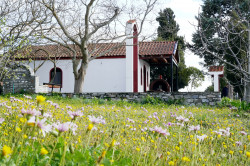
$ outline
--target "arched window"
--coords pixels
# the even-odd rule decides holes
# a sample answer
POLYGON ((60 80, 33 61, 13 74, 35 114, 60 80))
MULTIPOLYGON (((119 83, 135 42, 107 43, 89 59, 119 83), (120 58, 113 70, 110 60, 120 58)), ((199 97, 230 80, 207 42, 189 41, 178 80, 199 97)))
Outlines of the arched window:
POLYGON ((56 73, 53 71, 55 71, 53 67, 50 71, 50 83, 58 84, 62 85, 62 70, 60 68, 56 68, 56 73))

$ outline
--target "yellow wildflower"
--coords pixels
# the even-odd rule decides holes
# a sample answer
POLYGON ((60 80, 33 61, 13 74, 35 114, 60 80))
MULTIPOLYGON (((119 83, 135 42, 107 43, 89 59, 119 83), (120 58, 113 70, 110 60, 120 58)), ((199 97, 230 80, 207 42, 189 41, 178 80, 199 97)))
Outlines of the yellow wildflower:
POLYGON ((170 165, 174 165, 174 163, 175 162, 171 161, 167 163, 170 165))
POLYGON ((146 139, 143 137, 140 138, 143 140, 141 141, 146 142, 146 139))
POLYGON ((106 154, 106 151, 103 151, 101 157, 104 158, 106 154))
POLYGON ((182 157, 182 161, 189 162, 191 160, 187 157, 182 157))
POLYGON ((246 154, 247 157, 250 158, 250 152, 247 151, 246 154))
POLYGON ((108 147, 109 147, 109 144, 108 143, 104 143, 105 146, 108 147))
POLYGON ((234 151, 230 150, 229 152, 232 156, 234 152, 234 151))
POLYGON ((23 136, 24 139, 28 138, 28 137, 25 133, 23 136))
POLYGON ((21 132, 22 131, 18 126, 16 129, 17 132, 21 132))
POLYGON ((49 153, 48 152, 44 147, 40 149, 42 150, 40 151, 41 155, 45 155, 49 153))
POLYGON ((175 148, 178 152, 180 149, 177 145, 175 148))
POLYGON ((113 147, 115 145, 116 141, 115 139, 113 140, 112 141, 110 147, 113 147))
POLYGON ((91 131, 94 126, 91 122, 88 126, 87 130, 90 131, 91 131))
POLYGON ((8 157, 12 152, 11 148, 9 146, 5 145, 4 144, 2 151, 2 155, 6 157, 8 157))
POLYGON ((38 104, 45 101, 45 97, 44 97, 40 95, 36 97, 36 99, 38 104))

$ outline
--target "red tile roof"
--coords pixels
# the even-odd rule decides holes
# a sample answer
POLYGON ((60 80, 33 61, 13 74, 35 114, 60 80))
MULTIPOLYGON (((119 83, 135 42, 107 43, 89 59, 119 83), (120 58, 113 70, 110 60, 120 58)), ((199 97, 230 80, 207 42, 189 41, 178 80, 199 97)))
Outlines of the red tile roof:
POLYGON ((134 20, 130 20, 126 22, 128 23, 132 23, 136 22, 135 18, 134 20))
MULTIPOLYGON (((156 42, 140 42, 139 45, 139 55, 142 56, 149 56, 172 55, 174 51, 176 43, 177 42, 165 42, 167 41, 158 42, 154 41, 156 42)), ((88 49, 89 53, 93 56, 105 56, 105 57, 110 56, 110 57, 115 56, 126 56, 126 50, 125 43, 99 43, 97 44, 89 44, 88 49), (105 53, 104 55, 100 54, 105 53)), ((37 58, 42 58, 47 57, 48 53, 51 57, 58 57, 69 58, 73 56, 72 52, 71 52, 66 48, 62 46, 58 45, 41 45, 39 46, 31 46, 29 56, 30 54, 32 58, 34 56, 37 58)), ((81 49, 77 48, 73 50, 77 50, 77 56, 80 57, 81 55, 80 50, 81 49)), ((28 54, 24 50, 22 54, 28 54)), ((75 47, 72 44, 71 48, 75 47)))
POLYGON ((219 72, 224 71, 224 66, 210 66, 209 71, 210 72, 219 72))

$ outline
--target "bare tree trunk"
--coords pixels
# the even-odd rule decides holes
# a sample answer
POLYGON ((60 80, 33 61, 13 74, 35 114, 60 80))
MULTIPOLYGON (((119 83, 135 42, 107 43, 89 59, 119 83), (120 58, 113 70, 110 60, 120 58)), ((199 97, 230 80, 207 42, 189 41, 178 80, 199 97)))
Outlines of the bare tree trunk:
POLYGON ((74 93, 83 93, 83 88, 84 80, 86 73, 88 65, 89 64, 82 64, 81 68, 80 66, 78 77, 75 77, 74 89, 74 93))
MULTIPOLYGON (((250 102, 250 80, 249 78, 245 80, 247 80, 247 82, 245 84, 245 94, 244 92, 245 96, 244 97, 247 102, 250 102)), ((248 77, 250 77, 250 25, 249 25, 250 23, 248 23, 248 67, 247 65, 248 69, 248 73, 249 73, 248 77)))

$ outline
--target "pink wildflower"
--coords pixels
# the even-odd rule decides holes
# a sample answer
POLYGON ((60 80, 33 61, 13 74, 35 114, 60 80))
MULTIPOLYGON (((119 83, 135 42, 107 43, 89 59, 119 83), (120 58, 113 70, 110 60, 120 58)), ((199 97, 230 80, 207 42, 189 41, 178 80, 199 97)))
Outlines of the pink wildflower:
POLYGON ((31 110, 27 110, 23 109, 21 111, 22 114, 26 114, 32 116, 37 116, 41 115, 41 112, 39 111, 34 110, 36 109, 31 110))
POLYGON ((78 111, 72 112, 73 111, 68 111, 68 113, 72 119, 76 119, 76 117, 84 116, 83 115, 83 114, 79 109, 78 111))
POLYGON ((72 109, 72 107, 70 106, 66 106, 67 109, 72 109))
POLYGON ((242 142, 241 141, 237 141, 236 144, 237 146, 241 146, 242 144, 242 142))
POLYGON ((63 124, 59 123, 54 123, 53 125, 61 134, 61 132, 65 132, 68 131, 70 126, 69 123, 61 123, 63 124))
POLYGON ((33 97, 29 96, 24 95, 24 97, 28 99, 33 99, 31 98, 33 97))
POLYGON ((246 135, 248 134, 244 131, 240 131, 240 132, 242 135, 246 135))
POLYGON ((69 122, 66 123, 68 124, 71 131, 72 131, 73 135, 76 135, 76 133, 75 133, 78 127, 75 123, 69 122))
POLYGON ((105 124, 106 123, 102 116, 100 116, 96 118, 95 116, 91 116, 89 115, 88 117, 90 121, 94 124, 96 123, 99 124, 100 123, 105 124))
POLYGON ((0 124, 1 124, 6 120, 4 118, 0 118, 0 124))
POLYGON ((168 133, 166 129, 162 129, 161 127, 156 126, 153 128, 148 129, 151 131, 154 131, 165 136, 168 135, 170 135, 169 131, 168 133))
POLYGON ((230 136, 230 131, 229 133, 230 128, 226 128, 226 130, 224 129, 219 129, 219 131, 213 131, 219 135, 226 136, 230 136))
POLYGON ((200 130, 200 125, 194 126, 193 125, 188 127, 190 128, 187 130, 192 131, 196 131, 200 130))
POLYGON ((182 116, 178 116, 180 117, 176 117, 177 120, 183 122, 188 122, 189 120, 189 119, 182 116))
POLYGON ((199 136, 197 134, 196 138, 197 137, 198 140, 199 138, 199 142, 203 141, 206 137, 207 139, 207 135, 203 134, 205 135, 199 136))
POLYGON ((134 123, 134 120, 129 118, 127 118, 127 121, 133 123, 134 123))
POLYGON ((48 133, 52 131, 52 125, 46 124, 45 121, 46 123, 46 119, 43 119, 39 121, 38 119, 37 126, 37 128, 38 126, 41 130, 44 137, 45 137, 46 133, 48 133))

